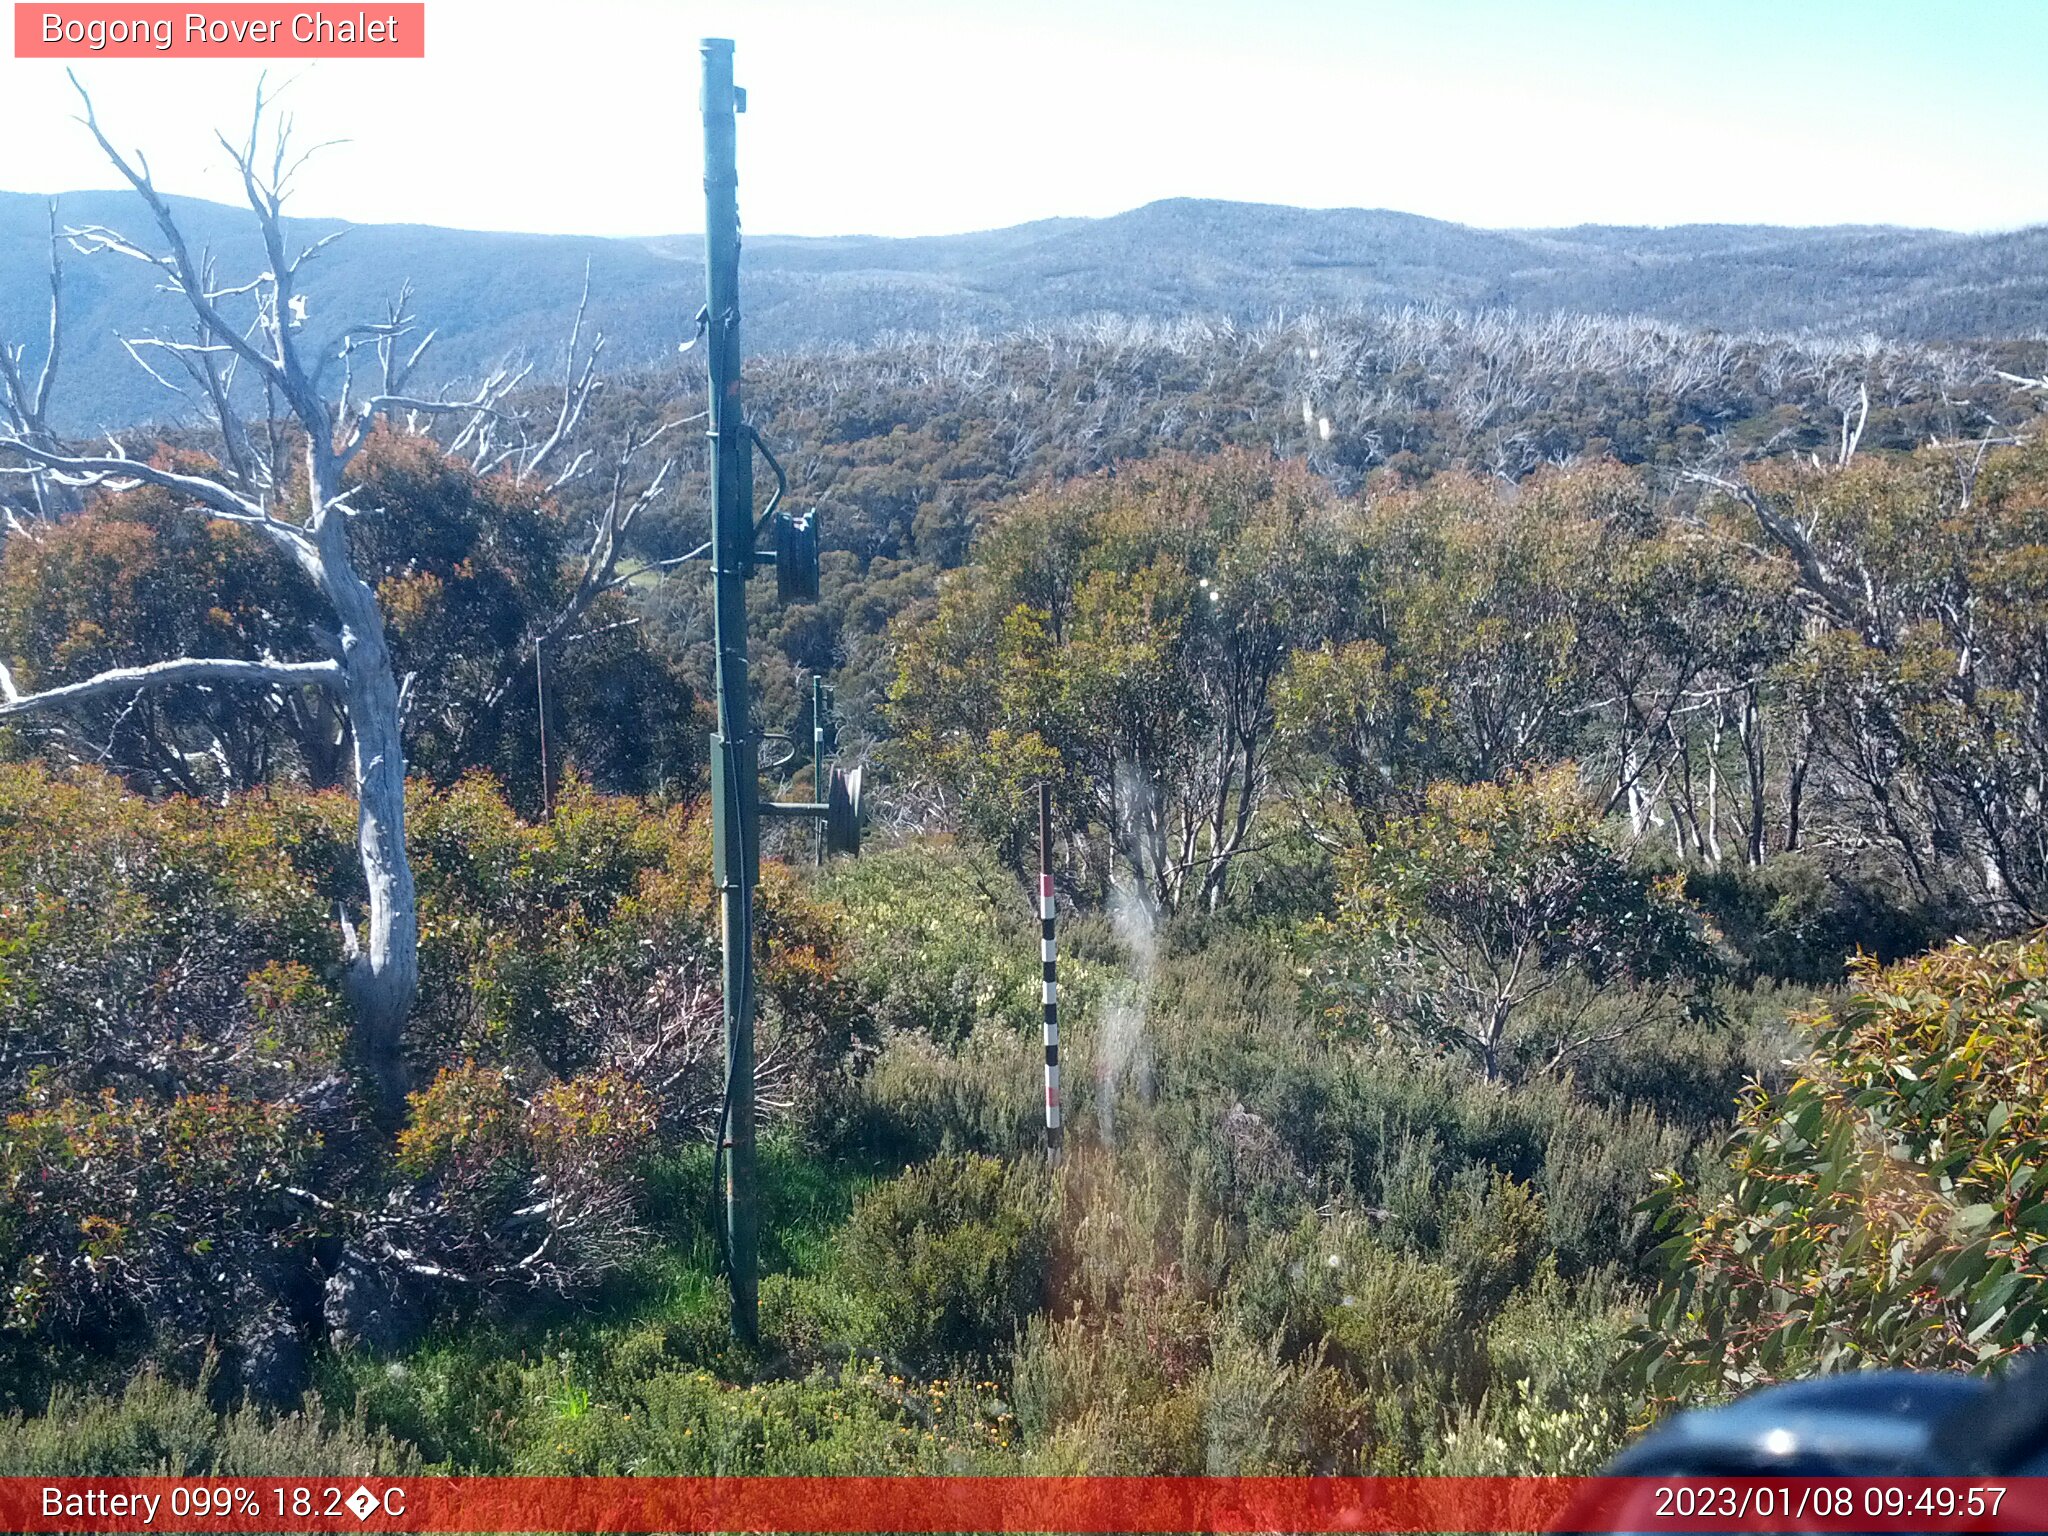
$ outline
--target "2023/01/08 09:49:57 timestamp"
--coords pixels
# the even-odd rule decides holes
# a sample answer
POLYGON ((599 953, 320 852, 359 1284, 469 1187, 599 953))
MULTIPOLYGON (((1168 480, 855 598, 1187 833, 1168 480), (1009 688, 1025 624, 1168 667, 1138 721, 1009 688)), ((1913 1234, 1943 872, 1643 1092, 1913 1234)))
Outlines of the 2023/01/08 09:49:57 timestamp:
POLYGON ((1639 1511, 1653 1520, 1713 1520, 1742 1522, 1777 1518, 1826 1521, 1855 1518, 1888 1522, 1919 1518, 1939 1520, 1996 1518, 2008 1492, 2007 1486, 1943 1480, 1873 1478, 1838 1484, 1818 1480, 1776 1484, 1759 1478, 1728 1481, 1701 1479, 1658 1484, 1652 1491, 1648 1509, 1639 1511))

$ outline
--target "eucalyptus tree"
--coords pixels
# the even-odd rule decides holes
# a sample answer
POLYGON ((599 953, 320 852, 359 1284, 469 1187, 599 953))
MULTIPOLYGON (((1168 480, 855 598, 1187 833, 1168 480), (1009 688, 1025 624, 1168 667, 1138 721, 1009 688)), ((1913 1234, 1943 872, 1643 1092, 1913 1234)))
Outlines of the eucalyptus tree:
POLYGON ((1830 841, 1891 861, 1917 898, 1938 906, 1962 906, 1996 930, 2033 926, 2048 916, 2048 569, 2048 440, 2037 436, 1989 451, 1962 477, 1950 447, 1935 444, 1911 456, 1868 456, 1833 466, 1779 463, 1754 467, 1740 479, 1713 478, 1708 483, 1746 516, 1761 546, 1776 559, 1805 622, 1786 677, 1830 796, 1830 841))
POLYGON ((965 819, 1021 858, 1028 786, 1051 777, 1096 882, 1124 884, 1160 910, 1220 904, 1235 862, 1257 844, 1256 825, 1273 780, 1278 682, 1289 655, 1324 638, 1347 571, 1346 540, 1333 496, 1300 466, 1240 452, 1206 460, 1171 458, 1025 497, 1000 515, 978 549, 975 566, 947 581, 934 616, 902 623, 892 709, 910 761, 959 806, 965 819))
MULTIPOLYGON (((595 367, 602 336, 585 345, 572 333, 560 407, 552 421, 530 426, 508 403, 526 372, 503 367, 463 399, 415 392, 412 382, 434 338, 415 321, 405 289, 382 317, 346 327, 334 342, 316 345, 307 326, 307 268, 338 235, 297 246, 283 211, 291 181, 306 159, 260 85, 245 139, 223 138, 262 243, 264 270, 239 281, 222 276, 211 253, 194 249, 141 154, 126 155, 109 140, 81 86, 82 123, 145 207, 154 232, 147 242, 98 224, 60 231, 73 251, 146 264, 190 326, 174 336, 143 328, 122 338, 136 364, 196 406, 208 452, 139 451, 115 436, 90 449, 61 441, 47 423, 62 345, 62 285, 54 217, 50 343, 32 381, 25 348, 4 349, 7 410, 0 423, 0 471, 27 490, 9 510, 21 538, 69 498, 149 488, 267 548, 310 594, 301 655, 268 645, 258 657, 180 653, 47 686, 26 686, 0 661, 0 720, 60 712, 182 688, 254 692, 328 717, 358 809, 356 847, 362 881, 357 914, 336 912, 357 1064, 386 1123, 397 1115, 406 1085, 402 1031, 419 984, 417 901, 406 845, 406 714, 416 679, 395 666, 384 612, 351 526, 374 512, 350 466, 380 432, 440 432, 443 449, 542 495, 595 468, 591 452, 567 453, 586 404, 601 386, 595 367)), ((635 517, 662 492, 669 466, 631 483, 632 460, 659 432, 618 454, 610 496, 600 497, 582 567, 563 605, 530 638, 534 647, 559 636, 602 595, 617 588, 619 541, 635 517)), ((50 658, 15 658, 25 674, 50 658)))

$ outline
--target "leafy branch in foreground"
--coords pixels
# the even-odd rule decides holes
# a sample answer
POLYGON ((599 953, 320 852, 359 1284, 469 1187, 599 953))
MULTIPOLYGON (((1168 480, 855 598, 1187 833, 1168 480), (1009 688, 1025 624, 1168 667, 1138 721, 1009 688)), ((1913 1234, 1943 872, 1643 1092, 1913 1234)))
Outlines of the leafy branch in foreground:
POLYGON ((1892 1366, 1928 1369, 1982 1368, 2037 1342, 2048 1329, 2048 1189, 2040 1178, 2048 1150, 2048 938, 2036 937, 1979 947, 1961 943, 1890 966, 1860 960, 1848 999, 1809 1014, 1813 1054, 1799 1078, 1780 1094, 1753 1088, 1744 1099, 1728 1156, 1733 1185, 1721 1194, 1673 1173, 1647 1207, 1670 1234, 1662 1249, 1670 1276, 1639 1341, 1635 1366, 1661 1401, 1733 1391, 1816 1371, 1892 1366))

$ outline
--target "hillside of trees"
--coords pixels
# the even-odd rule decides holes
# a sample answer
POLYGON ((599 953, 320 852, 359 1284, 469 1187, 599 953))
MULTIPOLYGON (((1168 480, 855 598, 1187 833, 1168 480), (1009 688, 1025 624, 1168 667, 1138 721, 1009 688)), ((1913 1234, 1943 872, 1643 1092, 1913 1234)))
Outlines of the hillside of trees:
POLYGON ((754 419, 828 529, 821 600, 754 609, 763 723, 807 740, 810 675, 837 685, 843 752, 878 779, 866 853, 815 865, 804 840, 771 844, 759 900, 765 1267, 759 1347, 732 1339, 714 1221, 722 998, 705 790, 703 496, 694 359, 596 383, 579 327, 560 384, 419 405, 393 319, 376 403, 352 411, 307 381, 320 340, 288 325, 296 267, 276 264, 244 316, 193 311, 283 402, 272 416, 74 442, 41 406, 36 351, 8 354, 0 487, 0 1472, 1590 1472, 1658 1414, 1773 1379, 1882 1362, 1986 1370, 2039 1340, 2040 1025, 2048 1008, 2048 440, 2036 423, 2042 348, 2007 317, 1985 345, 1719 335, 1656 322, 1407 309, 1262 322, 1114 320, 786 353, 749 365, 754 419), (1053 785, 1062 927, 1067 1155, 1043 1155, 1033 804, 1053 785))
MULTIPOLYGON (((1701 226, 1490 231, 1387 210, 1316 210, 1177 198, 1102 219, 1054 219, 985 232, 917 238, 749 236, 745 249, 749 347, 781 355, 911 333, 991 335, 1101 316, 1259 324, 1311 310, 1372 311, 1418 307, 1634 317, 1733 334, 1759 332, 1955 342, 2032 335, 2048 327, 2048 284, 2037 278, 2048 239, 2040 229, 1985 235, 1877 227, 1701 226)), ((408 281, 440 334, 428 375, 443 381, 480 376, 509 357, 544 358, 560 343, 588 271, 595 319, 612 337, 617 367, 651 366, 672 357, 704 295, 700 243, 694 236, 627 239, 548 237, 292 217, 292 239, 306 245, 346 229, 346 237, 304 275, 308 335, 324 347, 408 281)), ((177 309, 131 264, 74 263, 72 389, 59 424, 77 433, 177 418, 187 405, 134 367, 114 336, 139 320, 177 321, 177 309)), ((0 191, 0 336, 39 334, 49 199, 0 191)), ((260 257, 245 213, 200 200, 170 198, 183 225, 231 270, 260 257)), ((56 202, 65 227, 119 225, 129 212, 126 192, 65 192, 56 202)))
MULTIPOLYGON (((823 670, 838 682, 842 711, 861 731, 884 732, 877 709, 891 681, 888 624, 901 610, 933 601, 941 573, 965 562, 992 509, 1030 485, 1115 472, 1117 465, 1165 452, 1205 455, 1235 448, 1298 463, 1343 496, 1415 485, 1452 470, 1513 484, 1543 469, 1610 459, 1632 470, 1653 501, 1696 502, 1704 481, 1766 458, 1838 461, 1847 453, 1951 443, 1959 471, 1970 468, 1980 439, 2012 437, 2035 419, 2042 395, 2023 383, 2048 365, 2048 346, 2030 340, 1970 347, 1725 337, 1643 322, 1406 310, 1372 315, 1308 315, 1263 326, 1097 321, 980 340, 902 340, 882 346, 759 360, 747 384, 756 421, 792 472, 793 496, 822 510, 826 573, 819 605, 761 615, 756 675, 785 719, 803 707, 797 674, 823 670)), ((674 502, 651 508, 637 527, 640 557, 659 561, 689 552, 704 536, 701 454, 682 447, 674 502)), ((705 385, 699 369, 620 381, 592 420, 639 431, 693 408, 705 385)), ((708 677, 709 616, 702 582, 678 580, 643 594, 674 648, 708 677)))

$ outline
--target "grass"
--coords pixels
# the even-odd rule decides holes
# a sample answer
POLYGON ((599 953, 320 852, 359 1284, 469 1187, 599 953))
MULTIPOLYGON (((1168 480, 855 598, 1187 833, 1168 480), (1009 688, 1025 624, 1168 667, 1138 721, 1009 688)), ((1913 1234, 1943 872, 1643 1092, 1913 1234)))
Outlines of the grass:
MULTIPOLYGON (((828 1265, 831 1234, 850 1217, 857 1195, 893 1170, 882 1165, 813 1158, 785 1139, 769 1137, 759 1148, 762 1232, 761 1263, 762 1272, 815 1275, 828 1265)), ((694 1148, 661 1164, 650 1175, 648 1200, 657 1233, 667 1247, 683 1252, 696 1267, 716 1266, 718 1258, 712 1218, 717 1195, 712 1186, 712 1154, 709 1148, 694 1148)))
POLYGON ((631 1395, 635 1385, 654 1373, 693 1369, 734 1387, 792 1376, 859 1327, 858 1305, 833 1273, 832 1244, 861 1191, 876 1182, 884 1170, 814 1159, 786 1140, 771 1138, 761 1144, 763 1344, 751 1351, 734 1342, 712 1213, 711 1153, 697 1148, 665 1161, 649 1173, 646 1210, 656 1241, 637 1262, 599 1291, 578 1301, 522 1297, 506 1308, 436 1328, 416 1347, 395 1358, 322 1355, 316 1384, 325 1402, 360 1408, 368 1423, 418 1445, 428 1463, 451 1470, 506 1470, 509 1453, 537 1423, 572 1424, 631 1395))

